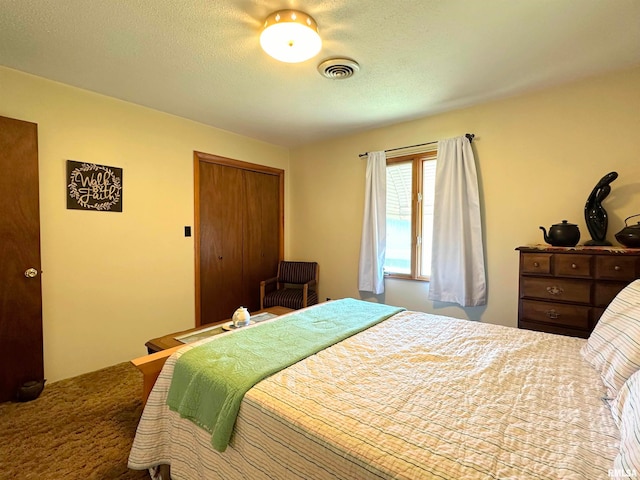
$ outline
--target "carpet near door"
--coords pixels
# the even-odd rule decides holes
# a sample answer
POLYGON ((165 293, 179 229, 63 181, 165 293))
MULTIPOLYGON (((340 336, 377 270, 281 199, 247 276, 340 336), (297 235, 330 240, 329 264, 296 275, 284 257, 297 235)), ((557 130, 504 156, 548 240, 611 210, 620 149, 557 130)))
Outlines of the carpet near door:
POLYGON ((127 469, 127 460, 141 412, 142 376, 136 368, 127 362, 100 370, 47 385, 38 399, 24 403, 9 402, 0 404, 0 480, 11 479, 72 480, 149 479, 147 471, 136 471, 127 469))

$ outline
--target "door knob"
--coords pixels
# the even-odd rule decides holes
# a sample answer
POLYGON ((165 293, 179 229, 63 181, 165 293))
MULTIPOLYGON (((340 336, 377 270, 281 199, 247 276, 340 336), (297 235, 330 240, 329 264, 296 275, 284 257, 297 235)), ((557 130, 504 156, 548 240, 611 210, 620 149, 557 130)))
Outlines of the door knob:
POLYGON ((38 275, 38 271, 37 270, 33 268, 28 268, 24 273, 26 278, 33 278, 37 276, 38 275))

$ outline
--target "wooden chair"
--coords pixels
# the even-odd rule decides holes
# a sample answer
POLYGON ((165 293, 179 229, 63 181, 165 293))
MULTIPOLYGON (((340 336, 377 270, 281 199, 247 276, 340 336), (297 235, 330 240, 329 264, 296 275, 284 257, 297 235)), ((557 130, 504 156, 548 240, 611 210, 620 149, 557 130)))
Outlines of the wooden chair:
POLYGON ((260 282, 260 309, 276 306, 281 306, 293 309, 298 309, 313 305, 318 303, 317 287, 318 279, 318 266, 317 262, 301 262, 281 261, 278 266, 277 276, 260 282))

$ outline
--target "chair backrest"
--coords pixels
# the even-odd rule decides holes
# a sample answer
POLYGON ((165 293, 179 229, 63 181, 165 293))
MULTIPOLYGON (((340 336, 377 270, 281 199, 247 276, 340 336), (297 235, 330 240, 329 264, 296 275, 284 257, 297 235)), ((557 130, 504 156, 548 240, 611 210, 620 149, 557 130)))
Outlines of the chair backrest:
POLYGON ((302 284, 317 278, 317 262, 301 262, 281 261, 278 270, 278 282, 282 283, 297 284, 302 284))

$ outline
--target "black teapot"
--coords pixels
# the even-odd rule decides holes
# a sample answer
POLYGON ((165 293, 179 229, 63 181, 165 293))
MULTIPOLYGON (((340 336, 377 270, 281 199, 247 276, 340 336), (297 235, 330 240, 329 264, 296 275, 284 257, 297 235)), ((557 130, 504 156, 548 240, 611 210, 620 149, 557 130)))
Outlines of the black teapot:
POLYGON ((640 248, 640 222, 637 223, 637 225, 629 226, 627 225, 627 221, 632 218, 640 216, 640 214, 636 214, 629 217, 625 219, 625 227, 619 232, 615 234, 617 241, 626 247, 631 248, 640 248))
POLYGON ((567 220, 563 220, 562 223, 555 224, 550 227, 548 235, 546 229, 540 225, 539 229, 543 230, 545 243, 546 242, 554 246, 572 247, 576 246, 580 239, 580 234, 578 226, 567 222, 567 220))

